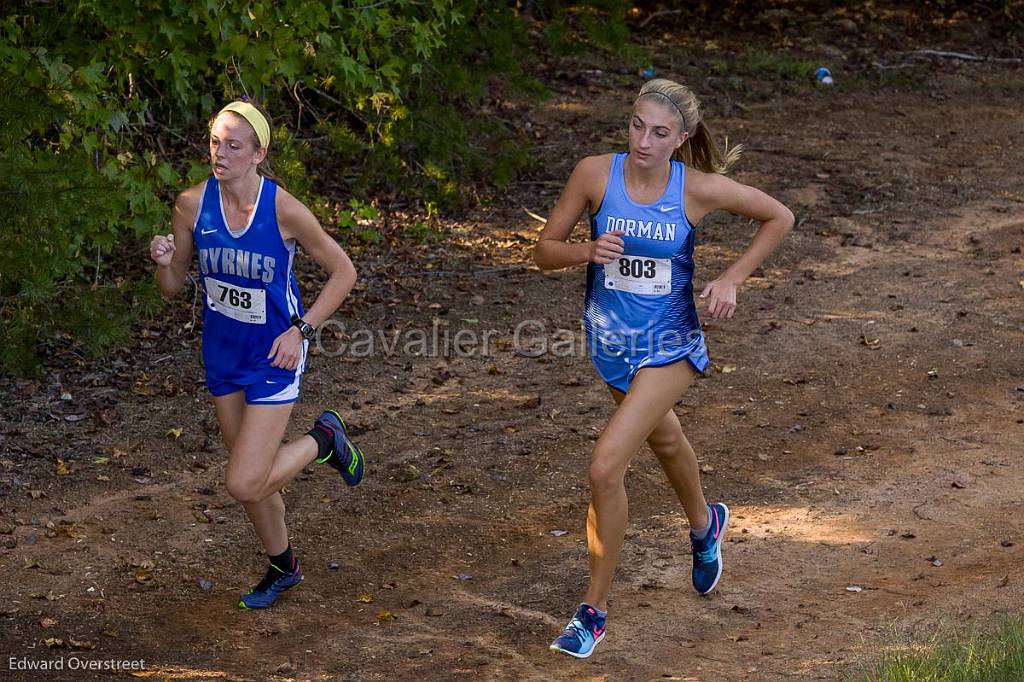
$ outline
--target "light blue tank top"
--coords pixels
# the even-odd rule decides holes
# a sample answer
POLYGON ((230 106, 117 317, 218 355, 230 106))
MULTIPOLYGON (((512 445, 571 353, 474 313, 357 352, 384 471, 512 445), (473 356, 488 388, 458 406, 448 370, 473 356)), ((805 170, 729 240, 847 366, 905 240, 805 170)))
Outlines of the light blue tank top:
POLYGON ((207 377, 245 385, 264 378, 290 382, 295 372, 272 367, 267 356, 275 338, 290 327, 292 315, 303 315, 303 308, 292 269, 296 242, 282 239, 276 215, 276 183, 262 177, 255 210, 248 225, 236 232, 229 230, 223 211, 218 181, 211 176, 206 183, 193 232, 204 294, 204 305, 202 350, 207 377))
POLYGON ((671 161, 670 176, 663 195, 652 204, 639 204, 627 195, 623 171, 625 152, 614 155, 604 196, 598 211, 591 219, 591 240, 611 230, 624 230, 624 255, 606 266, 590 263, 588 267, 584 322, 593 349, 595 341, 608 352, 632 352, 669 351, 704 343, 693 299, 692 278, 694 267, 694 229, 685 215, 685 170, 682 162, 671 161))

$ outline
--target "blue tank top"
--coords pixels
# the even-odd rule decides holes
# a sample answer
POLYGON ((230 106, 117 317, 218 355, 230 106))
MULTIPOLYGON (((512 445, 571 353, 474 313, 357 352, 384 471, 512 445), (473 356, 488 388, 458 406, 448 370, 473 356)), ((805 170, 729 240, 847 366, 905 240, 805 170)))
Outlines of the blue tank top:
POLYGON ((303 308, 291 266, 295 251, 295 240, 283 241, 276 215, 277 184, 262 177, 255 208, 247 225, 238 231, 230 231, 223 211, 218 181, 211 176, 206 183, 193 232, 204 296, 202 353, 208 378, 245 385, 268 379, 291 382, 294 371, 271 367, 267 356, 275 338, 290 327, 292 315, 303 315, 303 308))
POLYGON ((596 343, 604 347, 604 352, 669 351, 703 343, 692 291, 694 231, 685 214, 685 168, 682 162, 670 161, 670 176, 663 195, 651 205, 634 202, 627 194, 623 172, 624 153, 614 154, 604 195, 597 213, 591 217, 591 240, 611 230, 624 230, 624 255, 606 266, 590 263, 588 267, 584 322, 592 349, 596 343))

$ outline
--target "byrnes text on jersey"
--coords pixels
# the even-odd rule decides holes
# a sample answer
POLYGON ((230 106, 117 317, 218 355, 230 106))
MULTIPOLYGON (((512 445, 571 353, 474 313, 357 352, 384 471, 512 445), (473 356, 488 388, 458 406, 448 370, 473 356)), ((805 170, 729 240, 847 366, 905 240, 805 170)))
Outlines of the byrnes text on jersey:
POLYGON ((258 280, 270 285, 274 280, 276 259, 272 256, 246 250, 223 247, 213 247, 209 248, 199 248, 198 253, 200 270, 203 275, 218 274, 226 274, 258 280))

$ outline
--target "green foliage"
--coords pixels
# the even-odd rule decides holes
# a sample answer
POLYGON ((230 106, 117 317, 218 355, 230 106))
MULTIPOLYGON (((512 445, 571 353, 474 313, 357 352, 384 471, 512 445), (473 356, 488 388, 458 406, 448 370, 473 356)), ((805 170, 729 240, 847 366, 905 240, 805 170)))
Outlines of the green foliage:
MULTIPOLYGON (((543 97, 546 91, 523 68, 533 55, 537 33, 531 17, 521 17, 514 3, 489 3, 478 0, 330 0, 312 3, 304 0, 13 0, 0 22, 0 205, 8 221, 0 232, 1 369, 23 370, 39 360, 38 351, 54 341, 96 351, 124 337, 131 318, 127 307, 137 302, 135 283, 152 278, 145 247, 151 235, 168 230, 173 195, 209 176, 206 124, 223 103, 244 95, 260 101, 272 113, 274 175, 328 225, 338 219, 340 229, 369 244, 381 239, 373 206, 362 201, 340 208, 320 195, 400 194, 443 209, 477 198, 480 185, 504 186, 531 163, 530 138, 507 116, 509 94, 543 97)), ((643 55, 629 41, 624 0, 542 1, 535 6, 571 40, 642 63, 643 55)), ((415 239, 432 239, 437 221, 429 218, 409 225, 415 239)))
POLYGON ((711 68, 714 73, 728 76, 751 77, 777 81, 783 80, 794 81, 810 81, 817 64, 811 61, 792 57, 782 52, 756 49, 751 50, 728 61, 718 59, 712 63, 711 68))
POLYGON ((355 199, 350 199, 348 210, 341 210, 334 220, 334 224, 338 231, 342 232, 346 240, 354 238, 370 243, 375 243, 381 241, 381 233, 375 224, 380 216, 379 210, 371 204, 355 199))
POLYGON ((36 350, 55 336, 98 350, 128 328, 124 296, 98 296, 127 265, 139 280, 149 277, 143 242, 167 228, 172 195, 209 175, 205 140, 207 119, 226 101, 246 94, 268 105, 274 120, 273 171, 292 192, 324 217, 330 212, 315 196, 322 177, 358 192, 401 184, 403 192, 426 194, 451 205, 468 195, 466 182, 487 181, 493 167, 500 182, 507 182, 528 160, 512 126, 465 114, 482 104, 495 76, 505 74, 512 87, 528 83, 520 68, 528 44, 519 18, 510 7, 469 0, 392 0, 386 3, 342 2, 309 3, 302 0, 88 0, 40 3, 23 0, 0 20, 0 204, 8 220, 0 235, 0 315, 5 345, 0 368, 23 370, 37 359, 36 350), (134 260, 112 267, 115 252, 134 260))
POLYGON ((582 53, 587 50, 597 49, 611 55, 634 68, 644 67, 650 59, 640 46, 633 42, 629 26, 626 21, 627 15, 634 3, 621 0, 585 0, 581 2, 566 3, 555 0, 540 0, 536 11, 548 20, 545 30, 548 43, 555 52, 566 55, 582 53))
POLYGON ((966 632, 940 633, 924 644, 901 646, 898 651, 887 656, 878 668, 860 678, 868 682, 1013 682, 1024 679, 1024 617, 1007 617, 987 630, 972 629, 966 632))

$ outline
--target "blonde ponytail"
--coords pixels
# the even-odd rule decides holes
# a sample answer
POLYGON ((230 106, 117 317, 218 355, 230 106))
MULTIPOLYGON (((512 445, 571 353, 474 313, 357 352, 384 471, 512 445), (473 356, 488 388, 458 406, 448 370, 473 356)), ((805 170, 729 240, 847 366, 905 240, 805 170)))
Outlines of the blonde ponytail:
POLYGON ((691 135, 676 152, 674 156, 690 166, 707 173, 726 173, 739 158, 742 152, 742 145, 736 145, 729 148, 727 141, 725 146, 722 150, 717 146, 707 125, 700 119, 691 135))

